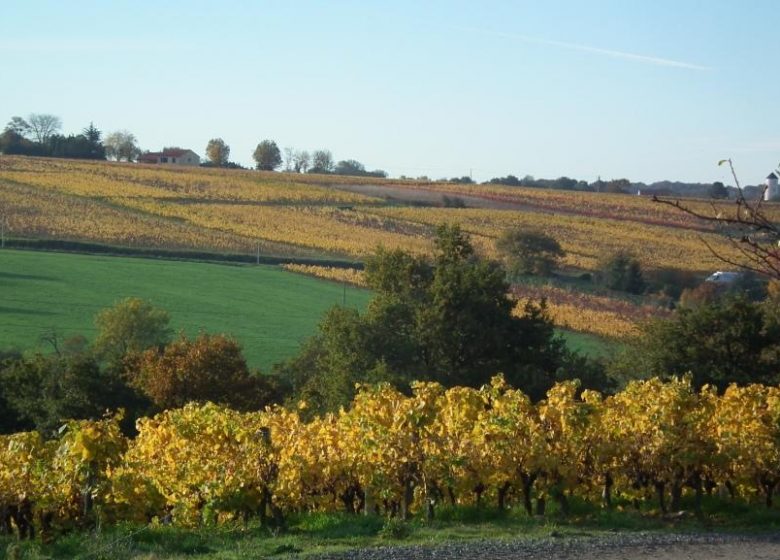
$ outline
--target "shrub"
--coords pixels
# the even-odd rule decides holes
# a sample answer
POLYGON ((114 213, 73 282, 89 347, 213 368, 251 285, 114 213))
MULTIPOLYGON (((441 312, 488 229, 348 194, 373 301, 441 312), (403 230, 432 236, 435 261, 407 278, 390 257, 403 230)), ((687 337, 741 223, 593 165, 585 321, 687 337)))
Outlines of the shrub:
POLYGON ((389 518, 379 532, 380 538, 398 540, 407 538, 411 532, 409 524, 401 519, 395 518, 389 518))
POLYGON ((496 248, 506 261, 508 270, 514 275, 522 274, 537 275, 549 275, 557 265, 564 252, 557 240, 545 234, 521 229, 512 229, 505 232, 496 242, 496 248))
POLYGON ((278 389, 272 381, 260 375, 252 375, 248 369, 239 344, 235 341, 223 335, 202 334, 194 340, 190 340, 184 335, 161 350, 151 349, 128 359, 128 376, 131 384, 147 396, 154 404, 163 409, 179 407, 193 401, 210 401, 241 410, 259 409, 270 401, 279 401, 278 389))
POLYGON ((609 289, 618 291, 622 291, 634 294, 642 294, 645 288, 645 282, 639 261, 635 257, 623 252, 618 252, 609 258, 601 264, 598 276, 600 284, 609 289))

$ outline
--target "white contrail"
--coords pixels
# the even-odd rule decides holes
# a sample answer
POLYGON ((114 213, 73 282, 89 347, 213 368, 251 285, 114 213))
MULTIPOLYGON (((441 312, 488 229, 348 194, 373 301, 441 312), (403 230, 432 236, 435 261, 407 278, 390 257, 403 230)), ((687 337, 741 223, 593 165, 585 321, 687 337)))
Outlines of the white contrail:
POLYGON ((672 67, 702 71, 712 69, 709 67, 675 60, 608 49, 586 45, 553 40, 541 39, 541 38, 518 34, 484 29, 465 27, 456 27, 457 29, 471 32, 487 34, 509 38, 529 43, 552 46, 572 50, 594 53, 616 58, 661 66, 672 67))

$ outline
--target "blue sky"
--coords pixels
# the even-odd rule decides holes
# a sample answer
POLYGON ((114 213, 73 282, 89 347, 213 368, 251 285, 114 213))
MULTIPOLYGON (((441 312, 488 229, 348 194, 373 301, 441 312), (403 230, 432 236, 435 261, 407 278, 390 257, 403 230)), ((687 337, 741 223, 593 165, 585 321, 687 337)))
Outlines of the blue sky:
POLYGON ((66 132, 76 132, 92 121, 104 131, 130 129, 146 150, 181 144, 202 154, 209 138, 220 136, 232 147, 231 158, 248 165, 255 145, 264 137, 297 149, 329 148, 337 159, 353 158, 396 175, 460 176, 471 172, 479 180, 506 174, 603 179, 712 181, 730 179, 716 161, 731 156, 744 183, 758 183, 780 162, 780 73, 777 68, 780 40, 776 1, 594 1, 590 2, 392 1, 251 1, 189 2, 3 0, 0 6, 0 120, 37 111, 60 115, 66 132))

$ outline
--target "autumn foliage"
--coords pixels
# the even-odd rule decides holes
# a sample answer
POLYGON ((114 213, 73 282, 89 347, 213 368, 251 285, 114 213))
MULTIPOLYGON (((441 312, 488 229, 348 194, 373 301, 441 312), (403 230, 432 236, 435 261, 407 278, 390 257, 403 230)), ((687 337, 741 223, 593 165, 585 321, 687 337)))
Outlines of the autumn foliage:
POLYGON ((155 405, 162 409, 180 407, 191 401, 210 401, 240 409, 253 408, 266 400, 258 398, 263 379, 250 373, 238 342, 224 335, 213 335, 203 333, 192 341, 182 334, 179 338, 161 349, 150 349, 138 355, 129 357, 127 374, 131 385, 148 397, 155 405))
POLYGON ((431 517, 440 504, 496 504, 500 509, 516 505, 531 514, 542 513, 546 502, 553 499, 564 512, 573 496, 601 503, 655 501, 661 511, 678 508, 687 494, 697 509, 702 496, 719 486, 732 495, 770 505, 780 478, 780 388, 760 385, 731 386, 721 396, 708 386, 696 393, 687 379, 635 381, 611 397, 591 391, 579 392, 577 381, 557 384, 538 404, 497 377, 480 389, 457 387, 446 389, 435 383, 414 383, 408 396, 387 385, 362 386, 350 408, 303 422, 296 411, 278 407, 246 413, 212 404, 190 404, 138 421, 138 436, 127 440, 118 429, 119 417, 70 422, 49 442, 33 431, 0 437, 0 509, 5 530, 16 527, 23 536, 86 523, 99 511, 104 521, 169 519, 178 524, 195 525, 255 514, 282 524, 286 511, 344 511, 406 516, 419 512, 431 517))

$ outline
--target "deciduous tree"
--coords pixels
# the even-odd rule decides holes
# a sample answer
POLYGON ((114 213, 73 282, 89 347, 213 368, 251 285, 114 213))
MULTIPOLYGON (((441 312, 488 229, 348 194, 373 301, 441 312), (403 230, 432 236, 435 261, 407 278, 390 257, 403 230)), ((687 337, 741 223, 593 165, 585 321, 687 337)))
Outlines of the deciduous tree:
POLYGON ((722 182, 717 181, 712 184, 709 190, 709 194, 711 198, 718 199, 724 199, 728 198, 729 194, 728 190, 722 182))
POLYGON ((257 169, 267 171, 273 171, 281 165, 282 159, 280 151, 276 143, 271 140, 264 140, 258 144, 253 154, 253 157, 256 162, 257 169))
MULTIPOLYGON (((774 279, 780 279, 780 226, 774 218, 765 211, 763 196, 756 200, 749 200, 745 195, 731 159, 720 160, 719 165, 728 164, 736 187, 735 202, 731 210, 714 209, 710 212, 697 210, 682 201, 654 196, 653 201, 672 206, 689 215, 714 225, 719 233, 727 239, 739 256, 735 257, 728 256, 702 239, 705 245, 715 257, 727 264, 758 273, 774 279)), ((780 174, 780 165, 775 174, 780 174)))
POLYGON ((623 252, 619 252, 606 258, 600 263, 597 278, 600 283, 609 289, 613 290, 622 291, 634 294, 639 294, 643 292, 646 286, 639 261, 630 254, 623 252))
POLYGON ((11 131, 21 136, 24 136, 29 133, 30 129, 30 124, 26 120, 21 117, 17 116, 13 116, 7 124, 5 130, 7 131, 11 131))
POLYGON ((59 117, 49 114, 32 114, 28 116, 29 132, 36 141, 42 144, 46 143, 52 135, 56 134, 61 129, 62 123, 59 117))
POLYGON ((68 419, 98 419, 108 410, 123 407, 134 407, 138 400, 117 375, 102 369, 96 360, 88 353, 64 356, 54 355, 50 356, 38 355, 10 362, 0 374, 0 379, 5 399, 15 413, 17 418, 45 434, 50 435, 68 419))
POLYGON ((223 167, 229 162, 230 147, 226 144, 222 138, 214 138, 209 141, 206 148, 206 154, 212 164, 218 167, 223 167))
POLYGON ((517 228, 505 231, 496 243, 496 247, 504 258, 508 269, 512 274, 549 275, 555 268, 559 260, 565 253, 558 242, 552 237, 545 234, 517 228))
POLYGON ((293 159, 293 165, 295 172, 300 173, 306 173, 307 169, 309 168, 311 159, 309 153, 304 150, 300 150, 295 152, 293 159))
POLYGON ((223 335, 201 334, 192 341, 183 335, 162 349, 149 349, 131 363, 128 373, 131 384, 152 400, 154 404, 163 409, 179 407, 193 401, 203 402, 209 401, 239 409, 260 409, 269 402, 263 379, 250 374, 238 343, 223 335))
POLYGON ((140 155, 141 151, 137 144, 136 137, 131 133, 125 130, 121 130, 108 134, 104 140, 104 144, 107 158, 117 161, 134 161, 140 155))
POLYGON ((130 353, 137 353, 152 348, 164 346, 170 339, 171 334, 169 314, 164 310, 153 306, 150 302, 137 298, 127 298, 116 303, 113 307, 102 310, 95 316, 95 324, 98 332, 94 344, 96 354, 110 362, 117 363, 130 353))
POLYGON ((311 167, 308 171, 311 173, 331 173, 334 167, 334 163, 332 153, 328 150, 321 149, 323 150, 315 150, 312 155, 312 163, 311 167))

